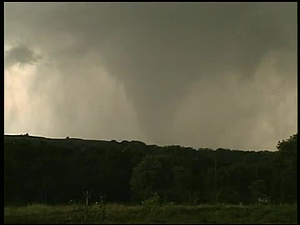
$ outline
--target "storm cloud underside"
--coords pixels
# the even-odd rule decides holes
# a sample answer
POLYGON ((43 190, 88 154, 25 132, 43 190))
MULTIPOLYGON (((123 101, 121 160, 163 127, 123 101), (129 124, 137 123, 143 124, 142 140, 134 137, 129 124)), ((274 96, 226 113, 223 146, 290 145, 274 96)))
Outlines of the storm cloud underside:
POLYGON ((274 149, 278 140, 285 138, 297 131, 297 3, 5 3, 4 37, 5 41, 5 65, 5 133, 28 133, 49 136, 75 136, 85 138, 110 139, 135 139, 160 145, 177 144, 196 147, 221 147, 239 149, 274 149))

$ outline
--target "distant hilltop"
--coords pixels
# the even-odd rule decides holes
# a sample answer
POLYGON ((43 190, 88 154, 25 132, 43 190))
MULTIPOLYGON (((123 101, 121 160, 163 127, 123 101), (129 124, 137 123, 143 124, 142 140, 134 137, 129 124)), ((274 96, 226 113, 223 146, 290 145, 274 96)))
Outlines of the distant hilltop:
POLYGON ((56 145, 63 144, 64 146, 67 144, 73 146, 77 145, 77 144, 81 145, 85 145, 89 146, 91 144, 93 145, 98 144, 107 145, 105 146, 112 145, 110 146, 117 145, 125 145, 129 144, 132 145, 132 144, 145 147, 154 148, 158 149, 159 148, 165 148, 180 149, 178 148, 198 151, 196 150, 217 151, 231 151, 252 152, 273 152, 275 151, 265 150, 256 151, 250 150, 240 150, 236 149, 220 148, 215 149, 207 148, 200 148, 196 149, 191 147, 187 147, 179 145, 174 145, 160 146, 155 144, 149 145, 141 141, 135 140, 127 141, 129 140, 123 140, 119 142, 115 140, 102 140, 88 139, 74 138, 67 136, 64 138, 50 138, 39 136, 32 136, 28 134, 30 133, 24 133, 26 134, 14 135, 4 135, 5 139, 5 141, 14 140, 14 141, 25 138, 28 138, 28 140, 36 140, 54 143, 55 141, 56 145))

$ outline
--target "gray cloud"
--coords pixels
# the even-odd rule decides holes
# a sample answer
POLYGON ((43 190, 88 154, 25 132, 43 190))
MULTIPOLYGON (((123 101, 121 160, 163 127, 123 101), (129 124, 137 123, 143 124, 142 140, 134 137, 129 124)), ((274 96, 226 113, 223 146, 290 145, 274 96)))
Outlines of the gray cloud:
POLYGON ((176 143, 198 147, 227 147, 260 149, 265 148, 274 149, 277 141, 296 131, 296 83, 297 16, 296 3, 51 3, 5 3, 5 44, 9 45, 21 41, 26 46, 33 46, 45 55, 45 65, 40 64, 37 68, 37 75, 32 78, 31 87, 28 91, 30 96, 38 95, 45 99, 44 103, 52 116, 52 121, 47 128, 52 135, 62 135, 72 131, 78 135, 99 138, 130 137, 160 144, 171 144, 176 143), (124 129, 124 120, 130 121, 129 125, 124 129), (103 69, 109 74, 103 79, 103 69), (274 102, 270 101, 271 96, 276 96, 274 102), (122 114, 124 110, 128 112, 127 117, 122 114), (49 89, 43 89, 46 83, 49 89), (119 122, 115 123, 117 117, 119 122))
POLYGON ((32 51, 28 46, 22 45, 17 45, 6 51, 5 52, 5 57, 4 61, 5 63, 5 67, 7 68, 16 64, 18 64, 22 66, 28 64, 32 64, 36 62, 37 62, 40 57, 40 56, 32 51))

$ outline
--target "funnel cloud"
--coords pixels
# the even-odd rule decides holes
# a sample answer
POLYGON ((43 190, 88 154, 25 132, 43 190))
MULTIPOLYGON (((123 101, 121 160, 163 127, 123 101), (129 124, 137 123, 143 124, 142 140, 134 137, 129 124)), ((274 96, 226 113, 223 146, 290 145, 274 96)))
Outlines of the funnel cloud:
POLYGON ((297 3, 4 3, 5 89, 5 133, 26 133, 54 137, 74 136, 74 137, 118 140, 131 139, 162 145, 179 144, 183 146, 256 150, 275 150, 277 141, 288 137, 297 131, 297 3))

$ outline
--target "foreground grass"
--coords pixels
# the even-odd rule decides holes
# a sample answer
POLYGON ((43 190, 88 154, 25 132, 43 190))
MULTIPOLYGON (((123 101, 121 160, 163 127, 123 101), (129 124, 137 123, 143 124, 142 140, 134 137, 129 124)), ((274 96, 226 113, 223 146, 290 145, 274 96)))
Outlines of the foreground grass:
POLYGON ((297 205, 255 205, 247 206, 225 205, 201 205, 197 206, 167 205, 159 207, 149 208, 141 206, 129 206, 114 204, 107 204, 104 211, 99 205, 95 205, 87 207, 76 205, 70 205, 52 206, 35 204, 21 207, 4 207, 4 223, 26 223, 30 224, 45 223, 114 223, 201 223, 235 223, 239 224, 244 223, 297 223, 297 205))

